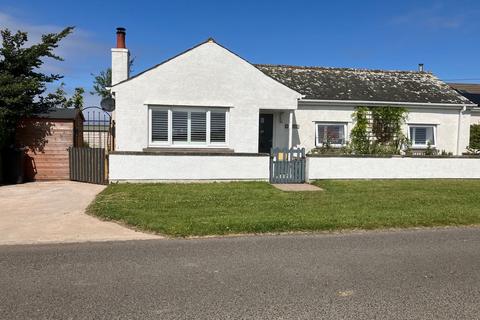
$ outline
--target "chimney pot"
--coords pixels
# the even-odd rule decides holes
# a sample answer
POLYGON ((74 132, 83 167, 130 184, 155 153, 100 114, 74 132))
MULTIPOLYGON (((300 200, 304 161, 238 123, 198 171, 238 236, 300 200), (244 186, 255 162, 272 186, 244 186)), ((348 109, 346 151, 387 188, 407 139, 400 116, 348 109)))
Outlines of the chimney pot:
POLYGON ((418 66, 418 71, 420 72, 424 72, 424 64, 423 63, 419 63, 418 66))
POLYGON ((125 36, 126 38, 126 29, 122 27, 118 27, 116 30, 117 39, 117 43, 116 48, 121 48, 125 49, 126 47, 125 36))

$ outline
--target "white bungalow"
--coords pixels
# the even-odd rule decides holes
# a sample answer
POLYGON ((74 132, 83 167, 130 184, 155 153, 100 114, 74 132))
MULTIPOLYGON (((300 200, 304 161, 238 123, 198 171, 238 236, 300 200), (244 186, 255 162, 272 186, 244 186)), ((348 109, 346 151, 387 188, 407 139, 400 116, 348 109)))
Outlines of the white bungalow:
POLYGON ((352 114, 357 106, 400 106, 408 108, 408 120, 404 129, 414 148, 426 148, 428 144, 437 149, 461 155, 468 145, 471 109, 476 105, 430 73, 421 71, 395 71, 252 64, 210 39, 130 78, 128 70, 129 52, 125 45, 125 29, 117 29, 117 48, 112 48, 112 92, 116 101, 114 116, 116 124, 116 143, 111 172, 113 180, 228 179, 263 179, 266 169, 258 170, 259 161, 266 161, 261 155, 269 152, 272 147, 304 147, 307 151, 323 144, 326 135, 335 137, 335 144, 339 146, 347 143, 353 125, 352 114), (210 163, 192 166, 189 159, 199 155, 210 157, 210 163), (219 157, 241 162, 214 162, 219 157), (116 170, 121 166, 128 169, 116 170), (177 158, 167 157, 176 154, 177 158), (181 169, 175 166, 182 164, 181 169))

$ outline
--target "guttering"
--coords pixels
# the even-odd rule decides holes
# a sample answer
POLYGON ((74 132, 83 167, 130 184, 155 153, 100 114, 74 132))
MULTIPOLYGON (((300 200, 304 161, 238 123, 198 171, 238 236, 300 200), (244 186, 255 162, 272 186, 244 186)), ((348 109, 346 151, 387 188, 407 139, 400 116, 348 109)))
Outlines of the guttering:
POLYGON ((312 105, 340 105, 371 106, 414 106, 436 108, 457 108, 476 107, 479 105, 471 103, 472 104, 464 103, 459 104, 457 103, 436 103, 404 102, 382 101, 374 101, 352 100, 324 100, 304 99, 299 100, 299 104, 312 105))

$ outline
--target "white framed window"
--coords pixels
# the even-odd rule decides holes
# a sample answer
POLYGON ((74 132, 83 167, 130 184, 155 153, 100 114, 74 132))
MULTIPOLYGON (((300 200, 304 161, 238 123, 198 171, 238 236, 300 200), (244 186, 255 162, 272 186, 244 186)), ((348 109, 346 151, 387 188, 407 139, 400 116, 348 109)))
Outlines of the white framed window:
POLYGON ((433 148, 436 143, 436 125, 426 125, 420 124, 418 125, 409 125, 409 129, 408 134, 413 147, 418 147, 423 148, 428 146, 430 144, 433 148))
POLYGON ((149 146, 174 146, 191 147, 228 146, 228 109, 222 108, 171 107, 156 106, 151 106, 149 109, 149 146))
POLYGON ((346 137, 347 127, 346 123, 328 123, 318 122, 314 125, 316 125, 316 146, 321 146, 328 143, 332 146, 341 146, 345 145, 346 141, 346 137))

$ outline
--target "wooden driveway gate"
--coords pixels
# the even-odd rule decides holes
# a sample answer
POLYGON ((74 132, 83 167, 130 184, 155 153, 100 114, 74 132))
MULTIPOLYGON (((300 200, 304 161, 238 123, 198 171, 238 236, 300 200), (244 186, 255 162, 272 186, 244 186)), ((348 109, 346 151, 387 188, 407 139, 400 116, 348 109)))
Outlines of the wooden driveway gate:
POLYGON ((272 148, 270 159, 270 183, 304 183, 305 181, 306 157, 304 148, 299 149, 295 148, 290 149, 286 148, 272 148))
POLYGON ((92 107, 84 109, 99 109, 97 110, 91 110, 84 112, 85 119, 82 130, 79 130, 75 133, 83 143, 78 147, 73 147, 69 148, 70 180, 98 184, 106 184, 108 181, 108 155, 109 151, 113 150, 114 140, 114 123, 111 119, 110 115, 98 108, 92 107))
POLYGON ((107 180, 107 160, 104 148, 84 148, 71 147, 69 150, 70 180, 98 184, 106 184, 107 180))

